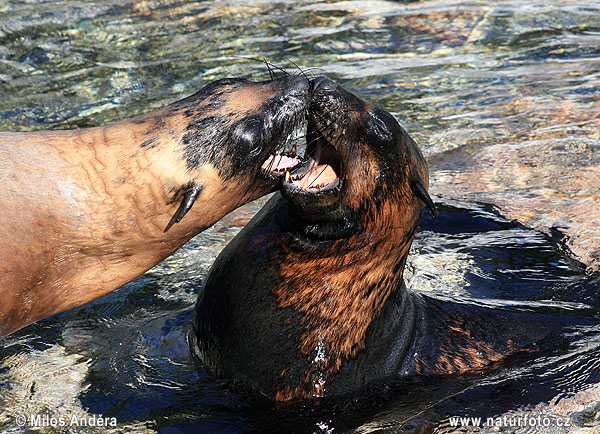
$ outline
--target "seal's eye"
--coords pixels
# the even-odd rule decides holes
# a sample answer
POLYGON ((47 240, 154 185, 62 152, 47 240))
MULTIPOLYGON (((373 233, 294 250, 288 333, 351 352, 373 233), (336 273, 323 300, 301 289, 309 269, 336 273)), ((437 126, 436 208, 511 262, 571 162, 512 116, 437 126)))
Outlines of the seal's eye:
POLYGON ((257 116, 252 116, 243 120, 238 130, 238 139, 237 141, 240 147, 248 152, 250 157, 260 154, 263 145, 261 136, 263 129, 263 121, 257 116))

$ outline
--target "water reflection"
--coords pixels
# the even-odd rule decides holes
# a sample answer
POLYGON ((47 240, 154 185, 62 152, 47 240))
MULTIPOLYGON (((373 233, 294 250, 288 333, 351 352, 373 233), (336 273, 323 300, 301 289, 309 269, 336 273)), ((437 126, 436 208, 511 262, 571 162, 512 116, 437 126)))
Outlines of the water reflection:
MULTIPOLYGON (((210 81, 227 75, 263 79, 268 75, 260 57, 294 69, 293 61, 310 74, 327 74, 394 114, 425 150, 431 166, 432 191, 444 210, 439 220, 425 219, 406 272, 409 286, 455 297, 503 298, 515 301, 560 300, 597 305, 598 278, 583 271, 597 269, 600 255, 599 177, 600 113, 600 6, 590 1, 477 2, 455 1, 396 2, 384 1, 193 1, 141 0, 96 2, 24 0, 0 3, 0 130, 26 130, 93 126, 151 111, 190 93, 210 81), (556 246, 574 253, 576 261, 558 252, 556 246)), ((212 260, 261 204, 255 202, 196 238, 172 257, 126 287, 91 304, 31 326, 4 339, 0 355, 0 429, 15 431, 14 416, 25 408, 50 414, 86 412, 118 417, 118 432, 240 432, 245 431, 388 432, 453 432, 446 417, 453 414, 555 413, 573 415, 574 431, 597 430, 599 332, 593 328, 576 330, 565 351, 480 378, 455 379, 447 384, 407 384, 382 390, 357 405, 338 406, 315 415, 308 408, 275 414, 250 406, 245 398, 197 369, 189 357, 185 340, 196 295, 212 260)))

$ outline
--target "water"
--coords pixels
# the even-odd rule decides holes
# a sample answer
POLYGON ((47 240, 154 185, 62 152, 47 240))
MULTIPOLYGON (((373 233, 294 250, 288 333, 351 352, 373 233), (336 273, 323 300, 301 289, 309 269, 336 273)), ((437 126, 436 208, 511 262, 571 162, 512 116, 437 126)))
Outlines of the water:
MULTIPOLYGON (((293 70, 295 64, 313 74, 325 74, 393 113, 420 144, 430 163, 433 198, 442 205, 440 219, 425 217, 407 267, 407 285, 451 297, 532 302, 543 300, 582 302, 599 308, 597 271, 600 241, 598 178, 600 174, 600 4, 590 1, 441 1, 419 2, 355 1, 271 1, 201 2, 160 0, 116 1, 14 1, 0 3, 0 130, 20 131, 94 126, 157 109, 222 76, 242 76, 257 80, 269 77, 261 58, 293 70)), ((455 432, 447 416, 546 415, 571 418, 571 428, 514 428, 513 432, 582 433, 599 432, 600 370, 600 331, 593 327, 575 329, 566 349, 491 373, 430 384, 423 382, 386 385, 352 402, 326 402, 319 408, 273 408, 256 403, 199 369, 191 360, 186 342, 197 292, 215 256, 262 204, 261 200, 238 211, 199 236, 166 261, 119 290, 95 302, 28 327, 3 339, 0 354, 0 430, 21 433, 14 420, 18 414, 77 415, 99 414, 117 419, 117 428, 80 428, 78 432, 176 433, 191 432, 455 432)))

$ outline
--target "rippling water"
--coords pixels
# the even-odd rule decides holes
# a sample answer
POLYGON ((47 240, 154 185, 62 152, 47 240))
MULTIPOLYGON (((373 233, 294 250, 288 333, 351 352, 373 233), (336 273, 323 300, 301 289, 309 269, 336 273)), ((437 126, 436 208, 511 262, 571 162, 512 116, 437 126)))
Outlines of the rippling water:
MULTIPOLYGON (((292 70, 298 65, 310 74, 325 74, 393 113, 420 144, 430 162, 432 190, 443 211, 437 221, 425 216, 407 267, 408 286, 452 297, 529 302, 544 300, 580 302, 600 308, 597 275, 600 240, 600 3, 589 1, 442 1, 416 2, 362 1, 116 1, 13 1, 0 3, 0 129, 17 131, 94 126, 157 109, 192 92, 212 80, 226 76, 268 77, 262 58, 292 70)), ((215 256, 264 201, 245 206, 190 242, 175 255, 118 291, 95 302, 28 327, 4 339, 0 351, 0 430, 20 433, 14 418, 20 414, 76 415, 99 414, 119 420, 112 432, 357 432, 455 432, 447 416, 551 415, 571 417, 572 428, 519 428, 516 432, 600 432, 600 329, 592 327, 574 329, 568 347, 519 366, 469 378, 453 378, 442 384, 413 383, 390 386, 360 401, 324 404, 321 409, 299 408, 270 409, 258 407, 193 365, 186 342, 197 292, 215 256)), ((107 432, 106 428, 87 428, 80 432, 107 432)))

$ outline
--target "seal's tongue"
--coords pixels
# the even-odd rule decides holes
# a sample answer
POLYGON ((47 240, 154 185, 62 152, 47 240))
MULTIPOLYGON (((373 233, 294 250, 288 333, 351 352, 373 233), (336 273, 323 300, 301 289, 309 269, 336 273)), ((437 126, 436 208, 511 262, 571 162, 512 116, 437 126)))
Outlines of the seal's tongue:
POLYGON ((311 191, 318 190, 332 183, 337 179, 337 175, 334 169, 328 164, 318 164, 313 160, 309 169, 300 177, 291 177, 291 183, 296 187, 306 191, 311 191))
POLYGON ((298 188, 305 191, 318 191, 325 187, 334 183, 338 178, 338 171, 333 167, 337 164, 339 168, 339 156, 334 148, 324 141, 322 135, 313 141, 312 145, 308 150, 310 155, 309 164, 306 170, 297 171, 296 174, 292 173, 291 183, 298 188))
POLYGON ((298 158, 296 154, 296 145, 292 146, 289 152, 272 155, 263 163, 262 169, 276 175, 283 175, 283 185, 287 185, 297 190, 312 193, 319 192, 325 188, 338 185, 341 163, 341 159, 336 149, 325 139, 323 134, 313 129, 307 133, 307 146, 304 157, 298 158), (311 135, 310 142, 308 139, 311 135))
POLYGON ((272 155, 263 163, 262 168, 268 170, 275 172, 282 172, 293 168, 297 166, 302 162, 298 158, 280 154, 278 155, 272 155))

